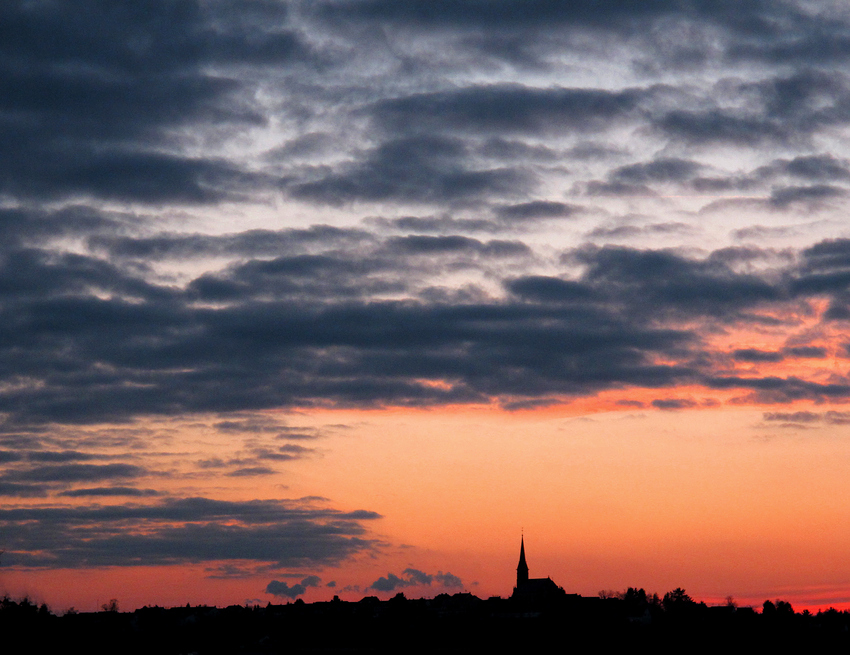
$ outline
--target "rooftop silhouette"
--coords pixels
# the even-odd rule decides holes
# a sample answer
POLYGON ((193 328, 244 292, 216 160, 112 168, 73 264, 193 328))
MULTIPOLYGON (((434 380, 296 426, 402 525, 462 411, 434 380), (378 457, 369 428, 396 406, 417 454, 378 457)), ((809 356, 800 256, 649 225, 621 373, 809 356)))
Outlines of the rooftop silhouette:
POLYGON ((566 592, 549 577, 543 578, 530 578, 526 558, 523 535, 521 539, 520 557, 517 569, 517 581, 511 597, 517 600, 528 602, 543 602, 552 601, 566 596, 566 592))

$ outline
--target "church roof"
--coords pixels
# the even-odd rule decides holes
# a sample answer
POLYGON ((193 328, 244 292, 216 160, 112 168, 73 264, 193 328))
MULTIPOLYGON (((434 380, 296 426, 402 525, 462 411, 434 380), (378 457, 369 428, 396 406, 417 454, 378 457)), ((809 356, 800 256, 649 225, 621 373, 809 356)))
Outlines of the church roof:
POLYGON ((526 561, 524 546, 524 536, 521 539, 521 548, 519 561, 517 569, 522 570, 528 571, 528 567, 526 561))

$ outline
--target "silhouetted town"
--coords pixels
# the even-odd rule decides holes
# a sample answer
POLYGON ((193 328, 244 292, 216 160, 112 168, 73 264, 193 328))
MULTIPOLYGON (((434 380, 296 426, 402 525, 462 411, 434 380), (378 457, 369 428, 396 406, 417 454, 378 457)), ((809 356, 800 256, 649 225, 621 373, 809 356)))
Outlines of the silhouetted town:
POLYGON ((407 599, 402 592, 383 602, 373 595, 352 603, 338 599, 307 604, 300 599, 283 605, 212 607, 145 607, 132 612, 120 613, 116 600, 105 604, 100 612, 54 615, 45 605, 39 606, 26 599, 0 599, 0 627, 8 645, 23 644, 17 652, 59 652, 73 647, 88 653, 259 653, 370 653, 549 652, 591 648, 602 652, 637 648, 680 649, 699 647, 734 652, 848 647, 850 643, 850 612, 834 610, 797 613, 789 602, 767 600, 760 608, 738 607, 732 599, 717 607, 694 601, 681 587, 660 596, 638 587, 586 597, 568 593, 549 578, 530 578, 522 541, 516 586, 509 597, 479 598, 470 593, 441 594, 431 599, 407 599))

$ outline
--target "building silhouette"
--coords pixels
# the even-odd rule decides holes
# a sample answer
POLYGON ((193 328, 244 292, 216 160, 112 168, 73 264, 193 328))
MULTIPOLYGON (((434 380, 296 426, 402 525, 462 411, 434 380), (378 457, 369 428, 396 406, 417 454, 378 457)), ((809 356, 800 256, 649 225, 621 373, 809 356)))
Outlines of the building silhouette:
POLYGON ((537 603, 553 601, 565 597, 567 593, 549 577, 543 578, 530 578, 524 547, 524 535, 521 539, 521 545, 519 561, 517 568, 517 582, 512 594, 511 598, 527 602, 533 602, 537 603))

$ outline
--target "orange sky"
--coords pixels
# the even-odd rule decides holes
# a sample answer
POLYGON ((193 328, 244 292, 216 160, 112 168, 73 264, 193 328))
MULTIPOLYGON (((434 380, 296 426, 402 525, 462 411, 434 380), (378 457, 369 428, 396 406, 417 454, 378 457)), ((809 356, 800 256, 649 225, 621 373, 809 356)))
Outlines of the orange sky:
MULTIPOLYGON (((275 476, 219 485, 218 497, 229 499, 323 496, 344 510, 369 509, 385 517, 369 525, 377 549, 325 570, 296 569, 229 580, 211 579, 204 566, 111 568, 88 571, 4 571, 0 582, 7 593, 31 595, 59 610, 72 606, 85 610, 114 597, 127 609, 145 604, 274 602, 263 590, 269 578, 297 581, 306 575, 319 574, 323 586, 307 589, 306 600, 321 600, 336 594, 352 600, 377 591, 366 588, 380 577, 412 568, 430 573, 450 572, 463 580, 464 588, 480 596, 509 595, 513 584, 520 530, 524 531, 532 576, 550 576, 569 592, 592 596, 601 590, 637 586, 661 593, 681 585, 695 598, 719 603, 729 594, 745 605, 781 596, 800 608, 850 604, 850 577, 844 557, 850 544, 850 483, 846 476, 850 452, 843 425, 790 425, 764 420, 764 412, 754 409, 613 412, 574 416, 570 409, 514 412, 482 408, 450 411, 323 411, 285 416, 291 426, 331 429, 311 457, 290 462, 275 476)), ((202 442, 208 456, 211 436, 196 427, 170 437, 169 456, 178 461, 202 442)), ((185 493, 201 481, 189 475, 170 482, 185 493)), ((443 590, 436 586, 403 588, 408 595, 433 595, 443 590)), ((225 439, 217 445, 221 457, 230 456, 225 439)))

